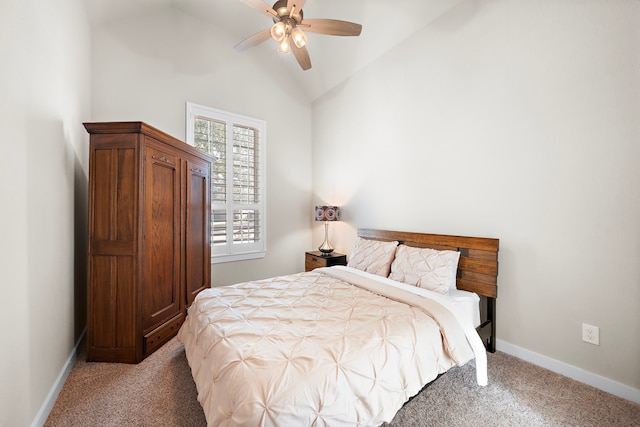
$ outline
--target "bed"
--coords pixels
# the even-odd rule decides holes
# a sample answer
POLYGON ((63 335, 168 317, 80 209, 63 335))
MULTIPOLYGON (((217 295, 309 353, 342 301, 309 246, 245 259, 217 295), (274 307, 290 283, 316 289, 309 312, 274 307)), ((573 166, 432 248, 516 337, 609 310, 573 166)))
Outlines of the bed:
POLYGON ((359 229, 356 245, 347 265, 322 268, 307 272, 209 289, 200 293, 189 309, 186 320, 179 332, 198 392, 198 398, 210 426, 292 426, 317 425, 340 426, 376 426, 390 421, 403 404, 429 383, 452 367, 474 361, 478 385, 487 385, 486 350, 495 351, 495 299, 497 295, 498 239, 363 229, 359 229))

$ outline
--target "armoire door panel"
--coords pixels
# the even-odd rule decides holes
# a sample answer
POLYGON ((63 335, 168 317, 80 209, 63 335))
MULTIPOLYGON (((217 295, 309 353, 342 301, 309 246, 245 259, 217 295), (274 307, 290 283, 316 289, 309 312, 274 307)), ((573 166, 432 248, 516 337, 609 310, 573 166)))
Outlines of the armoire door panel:
POLYGON ((91 225, 93 229, 92 238, 97 241, 130 241, 134 239, 135 233, 135 216, 136 212, 135 205, 137 199, 135 175, 136 163, 136 152, 134 148, 102 148, 93 150, 92 154, 94 158, 93 167, 92 184, 95 188, 93 192, 102 196, 93 198, 93 220, 91 225))
POLYGON ((91 281, 89 285, 89 308, 91 312, 91 340, 93 348, 133 348, 135 344, 135 330, 121 327, 135 321, 136 290, 134 284, 134 262, 132 256, 94 256, 90 265, 91 275, 91 281))
POLYGON ((146 256, 144 269, 145 285, 143 291, 143 329, 147 330, 178 314, 180 309, 180 184, 179 157, 148 147, 145 152, 145 175, 144 186, 145 202, 143 243, 146 256))
POLYGON ((136 224, 135 220, 137 212, 136 205, 137 201, 136 186, 137 179, 136 175, 136 158, 134 149, 120 149, 118 152, 118 165, 116 186, 117 186, 115 205, 114 209, 115 213, 115 226, 116 232, 115 239, 121 241, 132 241, 135 237, 135 231, 136 224))
POLYGON ((93 188, 93 194, 101 196, 93 197, 91 201, 92 207, 92 220, 90 226, 92 230, 92 239, 98 241, 108 241, 111 237, 111 231, 113 210, 112 207, 113 179, 109 173, 112 169, 112 165, 115 161, 114 154, 115 150, 109 149, 97 149, 92 152, 93 159, 92 164, 93 168, 91 172, 93 180, 91 184, 93 188))
POLYGON ((211 207, 210 198, 210 168, 207 163, 187 161, 187 200, 186 207, 187 211, 186 230, 186 303, 188 307, 200 291, 210 286, 210 273, 211 269, 210 258, 210 211, 211 207))
POLYGON ((115 301, 116 321, 116 340, 115 347, 120 348, 135 348, 136 336, 135 329, 129 332, 125 326, 135 324, 137 300, 137 291, 135 285, 135 261, 133 257, 129 256, 119 256, 117 257, 112 257, 112 264, 113 274, 116 279, 116 294, 115 301))

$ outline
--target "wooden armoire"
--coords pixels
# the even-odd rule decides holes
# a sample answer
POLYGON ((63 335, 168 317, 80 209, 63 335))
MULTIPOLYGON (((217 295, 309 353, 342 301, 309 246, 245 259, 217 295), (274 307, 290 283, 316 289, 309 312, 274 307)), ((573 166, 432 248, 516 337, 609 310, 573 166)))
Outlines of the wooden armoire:
POLYGON ((90 136, 89 175, 89 245, 87 343, 87 361, 138 363, 174 336, 185 319, 187 308, 200 291, 210 286, 210 175, 212 158, 181 141, 142 122, 83 123, 90 136))

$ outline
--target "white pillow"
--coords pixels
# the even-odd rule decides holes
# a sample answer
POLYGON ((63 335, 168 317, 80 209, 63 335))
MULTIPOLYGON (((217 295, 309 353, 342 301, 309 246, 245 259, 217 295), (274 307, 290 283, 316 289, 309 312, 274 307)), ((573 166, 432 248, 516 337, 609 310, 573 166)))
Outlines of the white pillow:
POLYGON ((429 248, 420 248, 401 245, 396 249, 396 254, 391 267, 390 279, 423 288, 443 294, 447 294, 450 289, 455 289, 457 267, 460 255, 460 252, 448 250, 441 251, 429 248))
POLYGON ((396 252, 398 241, 385 241, 365 239, 358 237, 354 249, 349 258, 347 266, 385 277, 388 277, 392 261, 396 252))

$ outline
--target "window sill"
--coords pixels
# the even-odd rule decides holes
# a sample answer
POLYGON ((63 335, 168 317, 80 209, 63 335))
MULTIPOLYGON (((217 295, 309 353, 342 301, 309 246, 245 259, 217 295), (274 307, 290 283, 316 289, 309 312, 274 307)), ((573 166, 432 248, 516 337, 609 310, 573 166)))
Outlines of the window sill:
POLYGON ((217 264, 229 262, 241 261, 255 259, 264 258, 266 252, 262 251, 260 252, 256 252, 236 254, 222 255, 211 256, 211 264, 217 264))

